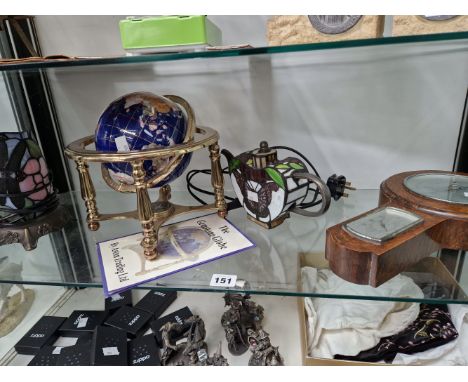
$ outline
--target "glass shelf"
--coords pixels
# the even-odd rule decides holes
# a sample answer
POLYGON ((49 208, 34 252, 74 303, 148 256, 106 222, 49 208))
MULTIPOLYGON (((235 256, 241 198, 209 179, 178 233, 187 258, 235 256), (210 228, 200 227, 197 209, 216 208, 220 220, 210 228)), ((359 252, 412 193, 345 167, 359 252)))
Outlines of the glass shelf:
MULTIPOLYGON (((355 299, 412 301, 424 302, 468 303, 468 297, 463 290, 468 290, 468 269, 463 269, 457 280, 435 255, 427 258, 405 273, 419 287, 415 293, 398 294, 384 286, 377 288, 353 285, 352 292, 340 293, 329 290, 316 290, 314 286, 301 286, 300 267, 306 265, 328 272, 328 264, 324 256, 326 228, 375 207, 378 200, 378 190, 357 190, 348 197, 333 203, 327 214, 319 218, 311 218, 295 215, 273 230, 267 230, 246 219, 244 210, 240 208, 229 212, 228 219, 256 243, 257 247, 226 258, 192 268, 141 286, 144 289, 160 288, 168 290, 222 292, 234 289, 209 287, 213 273, 237 275, 238 280, 247 280, 249 287, 243 290, 253 294, 263 294, 355 299)), ((60 272, 68 258, 58 256, 51 249, 40 244, 48 238, 41 238, 37 249, 26 253, 18 243, 0 247, 0 258, 8 256, 8 261, 23 264, 23 273, 10 274, 0 271, 0 282, 5 283, 39 284, 72 287, 102 287, 95 246, 96 242, 140 231, 138 222, 130 220, 102 222, 99 231, 90 232, 83 223, 72 221, 68 223, 77 232, 85 232, 91 256, 89 261, 81 261, 83 269, 76 269, 71 273, 60 272)), ((115 205, 124 210, 135 209, 135 195, 127 195, 109 191, 97 192, 97 199, 101 212, 115 212, 115 205)), ((61 194, 62 203, 68 208, 79 208, 81 216, 85 216, 83 203, 78 193, 61 194), (73 200, 79 202, 73 207, 73 200)), ((185 192, 172 192, 172 200, 181 204, 195 204, 185 192)), ((72 251, 70 256, 85 256, 72 251)))
POLYGON ((84 66, 149 63, 153 62, 187 60, 198 58, 210 58, 243 56, 266 55, 336 49, 403 44, 431 42, 438 42, 468 39, 468 31, 466 32, 458 32, 435 34, 431 34, 408 36, 386 37, 371 39, 363 39, 305 44, 248 48, 198 51, 171 53, 147 54, 143 55, 108 57, 86 57, 67 60, 49 60, 41 62, 24 62, 4 64, 0 65, 0 71, 32 70, 36 69, 61 68, 84 66))

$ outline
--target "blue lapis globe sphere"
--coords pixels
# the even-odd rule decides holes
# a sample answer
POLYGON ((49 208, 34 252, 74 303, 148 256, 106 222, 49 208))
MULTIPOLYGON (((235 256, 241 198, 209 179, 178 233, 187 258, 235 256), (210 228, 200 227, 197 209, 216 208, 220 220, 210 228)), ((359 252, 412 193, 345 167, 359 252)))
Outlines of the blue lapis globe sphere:
MULTIPOLYGON (((183 143, 188 131, 188 118, 185 111, 180 105, 165 97, 146 92, 138 92, 125 95, 114 101, 108 106, 99 119, 95 134, 95 143, 97 151, 112 152, 135 151, 145 149, 171 146, 183 143)), ((133 184, 131 163, 126 162, 104 163, 113 180, 127 184, 133 184)), ((145 179, 147 181, 162 174, 168 164, 173 162, 174 156, 144 161, 145 179)), ((163 179, 153 187, 160 187, 174 180, 181 175, 190 162, 191 154, 185 154, 179 164, 163 179)))

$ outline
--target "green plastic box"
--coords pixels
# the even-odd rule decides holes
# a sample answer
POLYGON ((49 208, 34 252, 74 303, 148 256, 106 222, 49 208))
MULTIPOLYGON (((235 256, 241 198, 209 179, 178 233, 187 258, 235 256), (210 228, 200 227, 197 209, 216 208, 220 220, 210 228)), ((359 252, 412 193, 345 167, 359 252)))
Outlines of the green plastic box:
POLYGON ((222 44, 222 35, 220 29, 205 16, 163 16, 161 17, 135 18, 129 18, 120 21, 119 26, 123 48, 130 53, 149 53, 165 51, 174 51, 203 49, 207 46, 218 46, 222 44))

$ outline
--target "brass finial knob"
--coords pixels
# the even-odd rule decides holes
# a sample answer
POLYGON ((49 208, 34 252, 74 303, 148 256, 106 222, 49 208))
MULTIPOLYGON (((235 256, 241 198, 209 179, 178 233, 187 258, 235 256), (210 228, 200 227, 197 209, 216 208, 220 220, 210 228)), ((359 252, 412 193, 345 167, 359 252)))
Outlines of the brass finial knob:
POLYGON ((269 151, 269 147, 267 141, 261 141, 260 144, 260 148, 259 152, 264 153, 269 151))
POLYGON ((260 141, 260 147, 252 151, 253 163, 253 168, 265 168, 268 164, 273 163, 277 161, 277 154, 276 150, 270 148, 266 141, 260 141))

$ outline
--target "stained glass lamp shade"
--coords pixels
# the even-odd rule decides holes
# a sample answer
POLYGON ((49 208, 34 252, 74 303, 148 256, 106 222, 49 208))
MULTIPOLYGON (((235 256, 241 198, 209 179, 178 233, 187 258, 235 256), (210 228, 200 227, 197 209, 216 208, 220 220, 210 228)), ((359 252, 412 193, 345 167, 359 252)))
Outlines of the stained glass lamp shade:
POLYGON ((9 132, 0 134, 0 226, 16 224, 21 224, 45 214, 57 206, 58 202, 51 181, 51 176, 40 148, 35 140, 26 132, 9 132))

